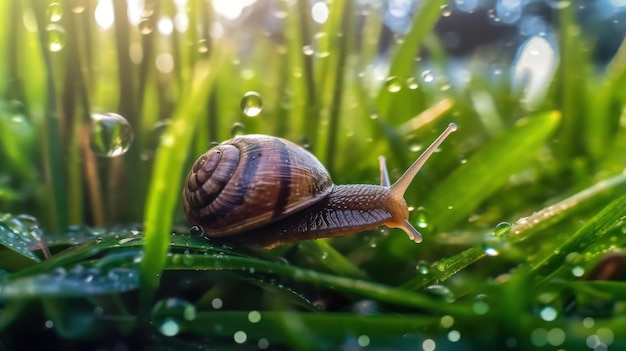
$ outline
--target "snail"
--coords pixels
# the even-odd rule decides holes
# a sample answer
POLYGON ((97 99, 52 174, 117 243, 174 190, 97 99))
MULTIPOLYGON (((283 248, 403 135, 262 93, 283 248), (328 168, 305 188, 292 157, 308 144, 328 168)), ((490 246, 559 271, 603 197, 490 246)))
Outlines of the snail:
POLYGON ((384 157, 379 157, 381 185, 366 184, 334 185, 329 174, 317 158, 307 150, 285 139, 264 135, 243 135, 223 142, 207 151, 195 161, 183 190, 183 205, 189 224, 201 226, 205 238, 223 237, 243 245, 269 248, 297 241, 345 235, 375 229, 382 225, 393 228, 400 228, 415 242, 422 242, 422 236, 408 221, 409 212, 404 197, 404 193, 419 170, 447 136, 456 130, 456 124, 450 124, 446 129, 418 158, 394 184, 390 185, 384 157))

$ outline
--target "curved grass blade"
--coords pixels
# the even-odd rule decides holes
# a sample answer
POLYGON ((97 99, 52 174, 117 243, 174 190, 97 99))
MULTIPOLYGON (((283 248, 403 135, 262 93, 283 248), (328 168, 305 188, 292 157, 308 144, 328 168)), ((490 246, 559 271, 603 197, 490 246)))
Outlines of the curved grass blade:
POLYGON ((160 273, 165 265, 165 260, 170 241, 171 228, 173 223, 173 214, 175 207, 179 200, 182 183, 183 168, 187 153, 190 147, 196 121, 205 115, 201 112, 205 109, 209 96, 210 89, 219 69, 221 60, 217 59, 218 55, 214 55, 210 65, 199 63, 193 75, 194 79, 187 88, 187 92, 181 95, 188 97, 180 102, 179 108, 175 112, 171 123, 163 136, 158 149, 146 202, 145 235, 145 250, 141 268, 141 304, 140 311, 143 315, 147 315, 155 291, 159 283, 160 273))
POLYGON ((532 269, 534 273, 544 277, 543 281, 546 281, 566 269, 571 269, 570 265, 565 264, 566 256, 571 253, 576 252, 580 253, 593 244, 607 241, 607 246, 611 246, 609 233, 611 229, 618 225, 623 225, 626 215, 626 195, 623 195, 609 204, 595 216, 589 220, 575 233, 571 237, 558 247, 547 257, 538 260, 532 263, 532 269))
POLYGON ((445 231, 453 229, 458 223, 466 218, 484 200, 492 195, 503 185, 507 182, 510 176, 522 170, 532 160, 536 157, 537 153, 544 145, 561 120, 560 114, 555 111, 538 114, 524 120, 523 124, 501 135, 487 144, 468 160, 466 164, 459 167, 444 180, 424 199, 423 206, 430 213, 430 221, 436 230, 445 231))
POLYGON ((307 282, 358 295, 376 300, 403 306, 413 307, 431 311, 437 311, 443 313, 453 313, 457 315, 472 315, 471 309, 461 306, 453 305, 437 301, 404 289, 399 289, 376 283, 363 280, 341 277, 262 260, 251 258, 222 255, 193 255, 173 254, 169 259, 166 265, 166 269, 181 270, 235 270, 247 272, 251 269, 259 273, 275 274, 291 278, 297 281, 307 282))

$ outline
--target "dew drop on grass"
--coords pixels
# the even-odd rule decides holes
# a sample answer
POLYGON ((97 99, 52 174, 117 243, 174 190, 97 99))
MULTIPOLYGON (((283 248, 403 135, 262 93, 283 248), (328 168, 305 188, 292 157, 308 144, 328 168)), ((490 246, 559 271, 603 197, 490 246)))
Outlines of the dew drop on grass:
POLYGON ((126 153, 132 143, 134 137, 133 130, 129 122, 121 115, 113 113, 107 113, 105 114, 92 114, 92 120, 90 142, 90 146, 93 152, 102 157, 117 157, 126 153))
POLYGON ((313 47, 310 45, 306 45, 302 47, 302 51, 305 56, 311 56, 315 53, 313 47))
POLYGON ((475 297, 472 305, 472 309, 475 314, 479 315, 483 315, 487 313, 489 311, 490 307, 488 301, 489 297, 484 294, 480 294, 475 297))
POLYGON ((249 117, 256 117, 261 112, 263 105, 262 99, 259 93, 254 91, 250 91, 245 93, 240 103, 240 107, 244 114, 249 117))
POLYGON ((423 261, 420 261, 416 266, 416 270, 418 274, 425 275, 431 274, 430 273, 430 266, 427 262, 423 261))
POLYGON ((57 22, 61 20, 63 15, 63 11, 60 3, 54 3, 50 4, 47 11, 47 15, 50 22, 57 22))
POLYGON ((49 51, 53 52, 57 52, 61 51, 64 47, 66 42, 66 35, 64 27, 56 24, 50 24, 46 26, 48 42, 48 47, 49 51))
POLYGON ((235 138, 233 137, 244 135, 246 129, 244 124, 239 122, 235 122, 231 128, 231 137, 235 138))
POLYGON ((406 85, 410 90, 414 90, 418 88, 419 86, 418 82, 417 81, 414 77, 408 77, 406 81, 406 85))
POLYGON ((511 229, 511 223, 507 222, 500 222, 496 227, 494 232, 495 236, 501 237, 509 233, 511 229))
POLYGON ((387 90, 391 93, 395 93, 400 91, 402 89, 402 85, 397 77, 388 77, 385 82, 385 86, 387 90))
POLYGON ((209 51, 209 47, 207 42, 208 41, 204 39, 197 41, 197 49, 199 53, 204 54, 208 52, 209 51))
POLYGON ((424 291, 431 296, 441 301, 450 303, 454 301, 455 297, 453 293, 446 287, 442 285, 431 285, 424 288, 424 291))

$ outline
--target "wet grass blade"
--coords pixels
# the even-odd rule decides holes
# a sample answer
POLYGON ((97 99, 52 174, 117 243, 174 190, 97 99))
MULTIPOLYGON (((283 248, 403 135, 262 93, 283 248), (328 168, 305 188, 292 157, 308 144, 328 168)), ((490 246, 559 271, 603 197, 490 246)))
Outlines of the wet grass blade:
POLYGON ((213 60, 210 65, 206 64, 198 64, 196 68, 193 81, 188 88, 188 92, 181 95, 187 97, 180 104, 172 119, 171 123, 163 136, 158 149, 146 203, 145 234, 145 255, 142 260, 141 273, 141 310, 145 315, 150 307, 154 292, 158 285, 160 273, 165 265, 165 260, 170 241, 174 210, 180 199, 180 192, 183 184, 182 175, 187 152, 190 148, 194 133, 195 120, 203 117, 211 86, 219 67, 219 61, 213 60))
POLYGON ((491 196, 503 185, 507 182, 510 176, 524 169, 530 161, 536 158, 538 152, 544 145, 561 120, 559 112, 546 112, 524 119, 520 125, 501 135, 487 144, 445 179, 424 199, 423 206, 429 214, 429 221, 436 230, 446 231, 454 228, 456 224, 463 220, 484 200, 491 196))

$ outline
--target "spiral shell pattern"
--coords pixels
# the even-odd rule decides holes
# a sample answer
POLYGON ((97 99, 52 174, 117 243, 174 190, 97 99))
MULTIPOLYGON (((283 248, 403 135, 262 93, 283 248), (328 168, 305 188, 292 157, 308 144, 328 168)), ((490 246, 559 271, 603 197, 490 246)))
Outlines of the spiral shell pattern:
POLYGON ((310 153, 301 147, 284 139, 262 135, 247 135, 237 137, 219 144, 198 158, 192 168, 183 191, 183 204, 188 221, 193 225, 202 225, 205 235, 210 237, 229 236, 262 227, 309 206, 327 197, 332 190, 333 186, 330 176, 320 162, 310 153))

